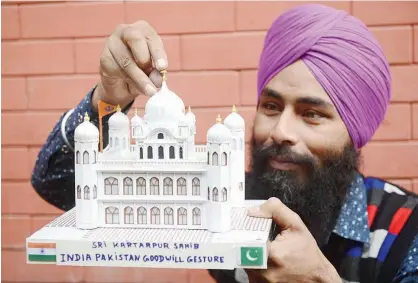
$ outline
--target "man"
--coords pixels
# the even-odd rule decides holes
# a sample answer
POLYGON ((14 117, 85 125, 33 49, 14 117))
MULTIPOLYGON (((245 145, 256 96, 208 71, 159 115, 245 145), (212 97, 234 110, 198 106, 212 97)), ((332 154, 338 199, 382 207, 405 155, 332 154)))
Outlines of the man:
MULTIPOLYGON (((278 17, 267 33, 258 71, 258 102, 252 137, 252 154, 251 171, 247 176, 248 198, 269 199, 260 207, 252 208, 249 213, 254 216, 272 218, 275 224, 274 237, 269 245, 269 262, 267 270, 209 271, 218 282, 241 282, 249 279, 253 282, 418 282, 418 220, 417 197, 396 186, 375 178, 365 178, 358 171, 360 150, 371 138, 383 119, 390 99, 391 79, 388 63, 378 42, 361 22, 348 14, 325 6, 311 4, 296 7, 278 17)), ((127 111, 136 97, 142 94, 152 95, 161 84, 160 70, 167 68, 168 62, 161 39, 146 22, 138 22, 131 25, 120 25, 107 41, 100 59, 101 81, 74 110, 63 117, 50 135, 37 160, 32 182, 36 190, 45 200, 64 210, 74 207, 73 138, 74 129, 83 113, 88 112, 93 122, 97 123, 97 101, 100 99, 112 104, 119 104, 127 111)))

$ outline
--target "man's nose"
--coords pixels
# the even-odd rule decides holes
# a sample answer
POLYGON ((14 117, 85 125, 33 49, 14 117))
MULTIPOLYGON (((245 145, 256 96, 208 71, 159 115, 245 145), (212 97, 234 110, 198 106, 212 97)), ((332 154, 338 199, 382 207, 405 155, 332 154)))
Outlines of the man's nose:
POLYGON ((297 127, 296 118, 291 111, 283 111, 279 117, 270 134, 274 142, 278 144, 294 145, 298 142, 297 127))

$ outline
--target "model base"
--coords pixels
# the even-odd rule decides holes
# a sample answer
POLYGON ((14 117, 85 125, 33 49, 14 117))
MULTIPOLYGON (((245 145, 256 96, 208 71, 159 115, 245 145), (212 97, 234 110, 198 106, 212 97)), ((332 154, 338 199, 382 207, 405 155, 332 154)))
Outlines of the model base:
POLYGON ((85 230, 77 229, 75 223, 75 209, 68 211, 30 236, 26 241, 27 263, 32 264, 53 264, 63 266, 91 266, 114 267, 174 268, 197 269, 227 269, 231 270, 236 268, 257 269, 267 269, 267 244, 270 235, 272 220, 247 216, 246 206, 258 204, 264 201, 246 201, 245 206, 233 208, 231 214, 232 230, 224 233, 213 233, 206 230, 136 228, 99 228, 91 230, 85 230))

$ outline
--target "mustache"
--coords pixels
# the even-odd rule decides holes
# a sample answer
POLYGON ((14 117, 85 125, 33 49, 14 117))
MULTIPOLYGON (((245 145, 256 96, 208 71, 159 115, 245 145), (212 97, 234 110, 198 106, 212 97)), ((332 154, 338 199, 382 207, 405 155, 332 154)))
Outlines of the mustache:
POLYGON ((276 144, 264 146, 257 146, 255 149, 255 154, 257 157, 257 159, 266 161, 269 159, 274 159, 292 163, 311 167, 315 167, 315 162, 311 156, 303 155, 293 152, 290 147, 276 144))

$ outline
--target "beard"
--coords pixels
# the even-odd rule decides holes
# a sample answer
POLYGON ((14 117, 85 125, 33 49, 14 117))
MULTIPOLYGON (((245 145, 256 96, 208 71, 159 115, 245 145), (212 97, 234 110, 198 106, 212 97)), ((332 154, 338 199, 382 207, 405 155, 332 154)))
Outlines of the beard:
MULTIPOLYGON (((267 199, 274 196, 279 199, 289 208, 299 215, 313 236, 320 247, 326 244, 335 225, 342 206, 346 198, 347 192, 353 182, 358 169, 359 153, 351 144, 347 144, 342 152, 330 150, 320 157, 320 162, 315 161, 313 157, 294 153, 290 146, 274 144, 267 146, 257 145, 253 136, 251 143, 251 159, 249 179, 249 197, 253 199, 267 199), (301 174, 291 170, 285 171, 272 168, 269 164, 269 160, 274 157, 281 157, 288 158, 301 167, 306 174, 301 174)), ((278 226, 273 232, 274 236, 281 232, 278 226)))

